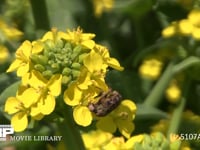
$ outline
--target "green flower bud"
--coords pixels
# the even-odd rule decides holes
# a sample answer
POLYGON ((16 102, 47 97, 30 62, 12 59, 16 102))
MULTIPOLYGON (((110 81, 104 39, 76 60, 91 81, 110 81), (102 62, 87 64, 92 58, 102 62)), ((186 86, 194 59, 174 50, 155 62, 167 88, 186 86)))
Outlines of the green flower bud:
POLYGON ((51 65, 55 62, 53 60, 49 60, 48 63, 50 65, 51 65))
POLYGON ((74 47, 73 52, 77 54, 79 54, 82 50, 82 49, 81 45, 76 45, 78 46, 74 47))
POLYGON ((39 58, 38 63, 39 63, 43 65, 46 65, 48 62, 48 58, 46 56, 42 55, 38 55, 38 60, 39 58))
POLYGON ((69 52, 72 52, 72 47, 71 42, 70 44, 69 42, 65 44, 64 48, 62 48, 62 53, 66 53, 65 54, 69 52))
POLYGON ((51 40, 47 39, 49 40, 46 40, 44 45, 44 49, 49 50, 53 49, 55 47, 55 43, 51 40))
POLYGON ((55 63, 54 63, 52 64, 51 65, 51 66, 54 72, 55 72, 59 71, 60 67, 59 64, 55 63))
POLYGON ((162 139, 166 139, 165 138, 162 134, 158 132, 158 134, 157 132, 155 136, 153 135, 154 140, 152 140, 156 142, 154 143, 158 143, 158 145, 164 140, 162 139))
POLYGON ((140 143, 135 143, 134 146, 134 150, 145 150, 140 143))
POLYGON ((38 61, 38 55, 36 54, 32 54, 30 57, 31 61, 36 64, 38 61))
POLYGON ((80 71, 74 70, 72 70, 72 72, 73 78, 77 78, 80 74, 80 71))
POLYGON ((56 41, 56 48, 58 49, 62 49, 64 46, 64 41, 60 39, 56 41))
POLYGON ((52 71, 48 70, 44 71, 42 73, 44 77, 48 79, 51 78, 52 74, 53 75, 52 71))
POLYGON ((44 66, 40 64, 36 64, 35 66, 34 64, 34 67, 37 71, 42 72, 46 70, 44 66))
POLYGON ((88 54, 86 53, 82 53, 84 54, 79 55, 78 62, 81 63, 82 63, 84 59, 88 54))
POLYGON ((144 135, 144 141, 145 145, 151 145, 151 140, 152 140, 150 136, 148 135, 144 135))
POLYGON ((71 67, 74 69, 80 70, 81 66, 80 63, 75 62, 71 64, 73 65, 71 67))
POLYGON ((33 63, 37 64, 46 65, 48 61, 48 58, 47 57, 42 55, 32 54, 30 57, 33 62, 33 63))
POLYGON ((170 148, 169 141, 168 140, 164 140, 161 144, 161 148, 164 150, 169 150, 170 148))
POLYGON ((63 76, 62 79, 62 84, 68 84, 71 80, 71 76, 63 76))
POLYGON ((62 72, 63 75, 70 75, 71 73, 71 69, 67 67, 65 67, 62 72))
POLYGON ((175 141, 171 143, 170 144, 170 150, 179 150, 180 149, 181 141, 177 140, 178 141, 175 141))

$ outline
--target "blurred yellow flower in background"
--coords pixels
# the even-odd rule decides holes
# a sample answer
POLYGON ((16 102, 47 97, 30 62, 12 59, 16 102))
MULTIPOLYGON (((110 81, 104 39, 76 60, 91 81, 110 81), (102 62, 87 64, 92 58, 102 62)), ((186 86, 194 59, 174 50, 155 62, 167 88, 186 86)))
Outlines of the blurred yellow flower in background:
POLYGON ((93 3, 94 13, 96 17, 100 17, 104 11, 110 11, 111 10, 113 6, 114 0, 92 0, 93 3))
POLYGON ((8 50, 4 45, 0 45, 0 64, 2 64, 8 59, 9 55, 10 55, 8 50))
POLYGON ((20 38, 23 34, 22 32, 17 29, 6 24, 4 20, 0 18, 0 41, 3 42, 7 40, 16 40, 20 38))
POLYGON ((142 63, 139 68, 139 73, 141 76, 141 77, 153 80, 155 80, 160 76, 162 69, 162 65, 163 65, 162 61, 156 58, 147 58, 149 59, 144 59, 142 63))
POLYGON ((181 89, 178 84, 174 79, 173 81, 171 81, 170 85, 168 87, 165 92, 166 98, 167 98, 169 102, 175 103, 178 102, 181 97, 181 89))

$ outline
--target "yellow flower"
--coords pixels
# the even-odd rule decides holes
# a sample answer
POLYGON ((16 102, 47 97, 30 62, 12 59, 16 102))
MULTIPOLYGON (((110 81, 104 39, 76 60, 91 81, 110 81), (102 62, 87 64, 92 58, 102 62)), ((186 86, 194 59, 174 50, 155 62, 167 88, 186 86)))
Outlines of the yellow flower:
POLYGON ((114 133, 117 129, 118 128, 121 134, 125 136, 126 138, 130 138, 130 136, 132 132, 134 129, 133 119, 135 118, 136 106, 131 100, 123 100, 119 106, 109 114, 107 116, 103 117, 99 117, 98 119, 99 119, 96 125, 98 129, 109 132, 114 133))
POLYGON ((15 131, 18 132, 23 131, 26 127, 27 129, 28 123, 28 116, 30 113, 30 108, 32 104, 34 104, 36 98, 37 100, 39 96, 37 93, 33 93, 34 89, 30 88, 31 89, 28 89, 21 87, 18 92, 16 96, 17 97, 10 97, 6 100, 5 107, 5 112, 7 112, 9 114, 14 114, 11 119, 11 123, 15 131))
POLYGON ((0 55, 1 53, 0 58, 0 64, 2 64, 8 59, 9 55, 8 49, 4 46, 2 45, 0 45, 0 55))
POLYGON ((77 45, 79 45, 79 44, 85 47, 86 48, 92 49, 95 45, 95 42, 92 40, 95 36, 95 34, 89 33, 83 33, 82 29, 79 27, 78 26, 77 30, 73 31, 68 30, 67 33, 63 34, 62 37, 66 40, 71 42, 77 45))
POLYGON ((119 61, 118 63, 117 59, 110 57, 109 50, 105 47, 101 45, 97 44, 96 44, 94 48, 95 52, 101 55, 104 63, 109 66, 117 70, 122 71, 124 70, 124 68, 120 66, 119 61))
POLYGON ((54 110, 55 106, 55 97, 59 95, 61 92, 61 84, 62 76, 60 75, 54 75, 49 79, 51 80, 46 80, 42 75, 42 74, 36 71, 32 71, 30 75, 30 78, 28 83, 34 90, 35 91, 32 91, 33 96, 35 94, 40 95, 37 97, 39 98, 35 97, 35 104, 32 106, 31 111, 31 116, 36 116, 40 114, 47 115, 51 113, 54 110))
POLYGON ((41 116, 50 114, 54 110, 56 103, 55 98, 61 94, 61 84, 64 92, 64 101, 67 105, 72 106, 74 119, 76 123, 83 126, 87 126, 91 124, 93 119, 92 112, 88 109, 88 104, 97 100, 96 96, 100 94, 100 92, 109 90, 105 81, 105 77, 109 66, 118 70, 123 70, 118 61, 114 58, 110 57, 108 49, 95 43, 92 39, 94 38, 95 34, 89 33, 82 33, 82 30, 78 27, 76 31, 67 31, 67 33, 61 32, 54 28, 51 31, 47 32, 40 40, 31 42, 26 41, 20 46, 16 52, 16 59, 10 66, 6 72, 17 70, 17 75, 21 77, 23 85, 28 87, 28 89, 32 89, 30 95, 37 95, 37 97, 33 96, 34 100, 30 108, 30 116, 40 120, 41 116))
POLYGON ((189 20, 188 19, 184 19, 180 21, 179 24, 179 28, 181 33, 187 35, 191 34, 193 30, 193 26, 189 20))
POLYGON ((169 101, 173 103, 179 102, 177 101, 180 99, 181 95, 181 90, 179 86, 178 87, 177 83, 172 81, 168 88, 167 88, 165 93, 168 100, 169 101))
POLYGON ((173 36, 177 33, 177 22, 172 22, 171 24, 162 30, 162 36, 166 38, 173 36))
POLYGON ((95 95, 90 89, 90 87, 88 90, 84 90, 84 91, 78 88, 76 83, 72 83, 69 88, 66 89, 64 93, 64 99, 65 103, 71 106, 74 106, 73 111, 73 116, 76 123, 82 126, 87 126, 91 124, 93 117, 92 119, 92 114, 90 110, 89 110, 87 106, 89 102, 89 100, 94 99, 95 95), (89 93, 89 96, 87 96, 88 94, 89 93), (88 91, 89 89, 89 92, 88 91))
POLYGON ((104 11, 110 11, 112 9, 114 1, 112 0, 93 0, 92 3, 93 1, 94 12, 96 17, 100 17, 104 11))
POLYGON ((167 38, 177 34, 182 35, 188 36, 192 36, 195 39, 199 40, 200 38, 200 18, 199 20, 200 14, 200 10, 198 9, 194 9, 189 13, 187 18, 185 19, 179 20, 181 21, 174 22, 169 26, 165 28, 162 32, 162 36, 167 38))
POLYGON ((17 70, 17 74, 18 76, 22 76, 26 74, 30 69, 31 65, 31 62, 30 57, 32 53, 38 53, 42 51, 42 46, 38 46, 38 43, 34 43, 34 42, 32 43, 28 41, 24 41, 22 45, 17 49, 16 54, 16 58, 12 64, 10 66, 7 71, 8 72, 13 72, 11 71, 17 70))
POLYGON ((0 20, 0 35, 4 38, 2 39, 6 39, 9 40, 7 39, 13 40, 18 39, 24 34, 22 32, 13 27, 8 26, 1 18, 0 20))
POLYGON ((160 75, 162 68, 162 62, 159 60, 155 58, 152 58, 144 60, 142 64, 139 69, 139 72, 142 77, 154 80, 158 78, 160 75))

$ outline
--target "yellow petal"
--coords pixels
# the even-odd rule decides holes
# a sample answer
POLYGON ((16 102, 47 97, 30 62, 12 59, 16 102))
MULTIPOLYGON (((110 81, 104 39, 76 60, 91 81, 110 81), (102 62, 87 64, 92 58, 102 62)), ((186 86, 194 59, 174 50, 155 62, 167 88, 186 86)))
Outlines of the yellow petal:
POLYGON ((60 94, 61 90, 61 86, 62 76, 60 75, 54 75, 49 81, 47 87, 48 85, 49 92, 50 90, 51 95, 56 96, 58 96, 60 94))
POLYGON ((21 65, 18 69, 17 72, 17 76, 21 77, 22 76, 26 74, 29 70, 29 63, 25 64, 26 63, 22 64, 21 65))
POLYGON ((19 100, 15 97, 10 97, 6 100, 5 107, 5 112, 9 113, 7 114, 12 114, 18 112, 19 110, 19 104, 20 104, 19 100))
POLYGON ((36 90, 32 88, 29 88, 27 89, 20 95, 17 97, 23 102, 24 106, 24 107, 28 108, 38 100, 40 95, 38 94, 36 90))
POLYGON ((82 45, 87 48, 92 49, 94 48, 95 44, 96 43, 92 40, 89 40, 81 42, 81 46, 82 45))
POLYGON ((41 120, 44 116, 44 115, 40 113, 41 114, 35 115, 37 116, 33 116, 32 115, 33 119, 37 120, 41 120))
POLYGON ((55 104, 55 98, 53 96, 49 95, 47 95, 45 99, 41 100, 41 101, 38 105, 39 108, 40 106, 41 113, 45 115, 47 115, 51 113, 51 111, 52 113, 55 107, 56 102, 55 104))
POLYGON ((22 61, 17 59, 15 60, 14 61, 9 67, 7 70, 7 72, 11 72, 17 69, 22 63, 22 61))
POLYGON ((65 89, 64 95, 64 99, 65 103, 71 106, 75 106, 79 104, 81 100, 82 96, 82 92, 76 87, 76 84, 70 84, 72 85, 68 87, 66 91, 65 89))
POLYGON ((32 105, 31 108, 30 115, 33 117, 35 117, 41 114, 40 106, 39 108, 36 103, 33 107, 32 105))
POLYGON ((112 118, 109 116, 104 117, 100 118, 100 119, 97 123, 96 125, 98 129, 108 132, 113 133, 116 131, 117 127, 115 123, 114 123, 112 118))
POLYGON ((76 123, 82 126, 87 126, 91 124, 92 120, 92 114, 86 106, 78 106, 74 108, 73 115, 74 119, 76 123))
POLYGON ((114 58, 110 58, 106 60, 107 64, 111 67, 117 70, 122 71, 124 70, 124 68, 120 66, 119 62, 114 58))
POLYGON ((122 101, 121 104, 121 105, 126 106, 132 111, 130 112, 135 112, 137 108, 134 102, 128 99, 126 99, 122 101))
POLYGON ((40 87, 45 87, 47 82, 47 80, 43 77, 41 73, 37 71, 32 71, 31 74, 29 81, 29 84, 36 89, 38 89, 40 87))
POLYGON ((133 131, 135 127, 133 123, 129 121, 123 120, 116 120, 118 128, 121 134, 125 136, 126 138, 130 138, 130 136, 133 131))
POLYGON ((142 142, 143 138, 144 140, 144 135, 143 134, 139 134, 139 135, 134 136, 127 140, 125 144, 125 147, 128 149, 132 149, 134 147, 135 143, 139 143, 142 142))
POLYGON ((90 77, 90 73, 86 70, 88 69, 83 69, 80 74, 79 78, 78 79, 78 80, 77 84, 78 82, 78 87, 83 90, 84 89, 88 89, 88 86, 92 84, 90 77))
POLYGON ((53 35, 51 31, 48 32, 43 36, 42 41, 44 41, 48 39, 54 40, 53 39, 53 35))
POLYGON ((83 33, 82 35, 81 33, 81 38, 83 41, 86 40, 93 39, 95 36, 95 34, 89 33, 83 33))
POLYGON ((14 129, 14 131, 19 132, 20 132, 26 129, 28 125, 28 121, 27 114, 23 113, 21 113, 21 112, 16 114, 12 117, 11 122, 11 123, 14 129))
POLYGON ((32 54, 33 53, 38 53, 42 52, 43 48, 43 44, 41 42, 37 41, 38 42, 33 42, 32 54))
POLYGON ((96 53, 93 51, 92 51, 85 57, 84 62, 84 64, 90 72, 92 72, 96 71, 101 70, 101 69, 103 65, 103 60, 101 56, 97 53, 96 53))
POLYGON ((29 58, 31 53, 32 45, 30 41, 27 40, 23 42, 21 46, 17 49, 16 53, 23 53, 27 59, 28 58, 29 58))

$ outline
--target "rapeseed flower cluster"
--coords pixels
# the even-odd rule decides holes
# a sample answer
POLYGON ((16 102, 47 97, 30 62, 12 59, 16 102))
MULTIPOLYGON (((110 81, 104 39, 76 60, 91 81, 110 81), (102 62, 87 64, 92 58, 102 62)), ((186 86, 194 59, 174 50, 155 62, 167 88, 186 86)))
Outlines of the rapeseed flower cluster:
MULTIPOLYGON (((68 30, 66 33, 53 28, 52 31, 47 32, 41 39, 31 42, 27 40, 23 42, 16 52, 16 58, 10 66, 7 71, 8 72, 16 71, 18 77, 20 77, 22 81, 15 97, 9 97, 6 102, 5 107, 5 111, 12 116, 11 123, 15 131, 22 131, 26 129, 28 125, 28 121, 31 119, 38 120, 42 119, 44 116, 52 113, 60 99, 56 98, 61 94, 65 103, 73 108, 73 116, 76 123, 82 126, 86 126, 90 125, 95 115, 89 110, 88 104, 98 102, 98 96, 100 93, 108 91, 108 87, 105 81, 105 76, 109 67, 122 71, 123 69, 115 58, 110 57, 108 49, 105 47, 96 43, 93 39, 96 34, 88 33, 83 33, 80 27, 73 31, 68 30)), ((133 129, 133 123, 131 126, 131 122, 134 118, 136 106, 133 102, 125 100, 122 103, 116 111, 116 114, 112 114, 113 118, 121 118, 121 121, 115 122, 123 135, 130 134, 133 129), (119 124, 123 124, 121 129, 119 124), (127 122, 128 124, 124 123, 123 121, 127 122), (127 107, 126 111, 124 107, 127 107)), ((112 130, 113 132, 116 128, 116 125, 112 130)))
POLYGON ((189 36, 190 36, 197 40, 200 40, 200 10, 198 9, 193 9, 188 15, 186 19, 183 19, 179 21, 175 21, 173 22, 167 27, 162 31, 162 36, 166 38, 171 37, 176 35, 189 36))

